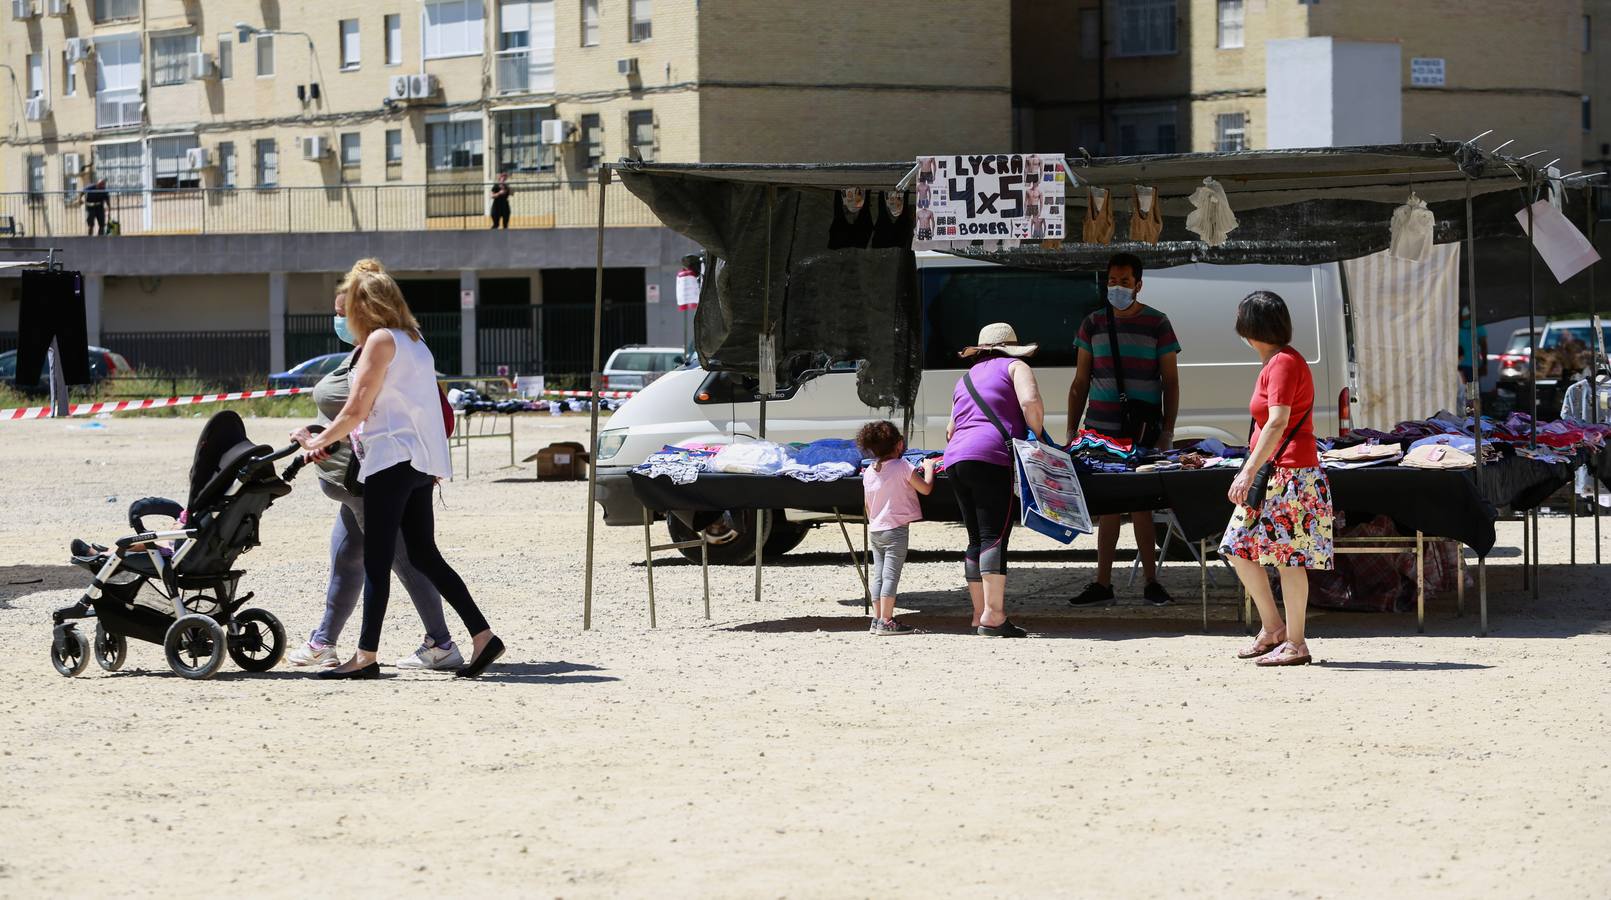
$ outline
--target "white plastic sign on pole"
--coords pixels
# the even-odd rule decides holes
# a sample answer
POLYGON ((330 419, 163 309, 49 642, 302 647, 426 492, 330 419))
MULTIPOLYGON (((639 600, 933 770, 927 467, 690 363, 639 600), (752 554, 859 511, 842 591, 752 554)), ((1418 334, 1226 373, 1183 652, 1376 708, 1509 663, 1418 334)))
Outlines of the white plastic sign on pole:
POLYGON ((1060 240, 1065 237, 1065 168, 1062 154, 990 154, 917 157, 915 250, 945 248, 953 244, 982 241, 1060 240))

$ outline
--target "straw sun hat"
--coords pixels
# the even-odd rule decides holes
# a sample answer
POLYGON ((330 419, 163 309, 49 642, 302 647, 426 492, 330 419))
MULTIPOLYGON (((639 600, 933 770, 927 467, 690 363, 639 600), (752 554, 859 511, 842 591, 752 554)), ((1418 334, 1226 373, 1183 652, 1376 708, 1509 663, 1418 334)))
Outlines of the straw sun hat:
POLYGON ((969 346, 960 351, 960 356, 965 358, 989 351, 997 351, 1012 357, 1021 358, 1033 355, 1038 350, 1038 344, 1021 345, 1012 326, 1006 323, 993 323, 983 327, 979 333, 976 345, 969 346))

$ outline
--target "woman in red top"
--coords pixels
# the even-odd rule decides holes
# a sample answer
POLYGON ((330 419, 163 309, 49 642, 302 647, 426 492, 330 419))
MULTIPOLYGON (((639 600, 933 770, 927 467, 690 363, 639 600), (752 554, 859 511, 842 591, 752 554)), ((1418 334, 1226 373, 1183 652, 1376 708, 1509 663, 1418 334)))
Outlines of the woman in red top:
POLYGON ((1307 363, 1290 345, 1292 330, 1290 315, 1282 298, 1272 292, 1258 291, 1241 300, 1234 329, 1264 361, 1249 408, 1255 423, 1248 457, 1227 494, 1236 506, 1219 549, 1229 559, 1258 608, 1262 627, 1255 641, 1237 656, 1256 659, 1259 666, 1304 665, 1312 660, 1304 635, 1308 591, 1307 570, 1333 568, 1333 513, 1329 485, 1319 462, 1312 422, 1314 387, 1307 363), (1260 467, 1274 460, 1265 500, 1257 510, 1245 505, 1260 467), (1284 624, 1264 570, 1266 566, 1278 568, 1287 620, 1284 624))

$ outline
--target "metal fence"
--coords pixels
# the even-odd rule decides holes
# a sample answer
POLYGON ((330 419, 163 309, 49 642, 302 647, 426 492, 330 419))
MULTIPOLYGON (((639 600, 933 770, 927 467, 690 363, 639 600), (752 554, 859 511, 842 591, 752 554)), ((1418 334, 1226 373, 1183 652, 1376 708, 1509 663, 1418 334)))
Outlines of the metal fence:
MULTIPOLYGON (((320 355, 342 352, 350 349, 334 335, 329 314, 288 314, 285 319, 286 365, 291 366, 320 355)), ((465 374, 460 369, 462 357, 461 336, 461 314, 457 312, 416 313, 426 343, 434 358, 437 370, 443 374, 465 374)))
MULTIPOLYGON (((490 227, 490 182, 447 182, 420 184, 341 184, 309 187, 161 189, 110 192, 107 215, 122 235, 203 234, 441 230, 471 230, 490 227)), ((594 226, 598 223, 598 182, 512 181, 510 229, 541 229, 594 226)), ((21 236, 80 235, 88 231, 81 193, 74 192, 0 193, 0 228, 10 223, 21 236)), ((657 218, 635 197, 618 184, 607 193, 605 224, 614 227, 659 225, 657 218)))
MULTIPOLYGON (((270 344, 268 331, 240 330, 235 331, 181 332, 106 332, 101 336, 101 345, 122 355, 139 371, 214 380, 233 380, 266 374, 269 370, 270 344)), ((328 331, 330 318, 325 316, 326 326, 328 331)))

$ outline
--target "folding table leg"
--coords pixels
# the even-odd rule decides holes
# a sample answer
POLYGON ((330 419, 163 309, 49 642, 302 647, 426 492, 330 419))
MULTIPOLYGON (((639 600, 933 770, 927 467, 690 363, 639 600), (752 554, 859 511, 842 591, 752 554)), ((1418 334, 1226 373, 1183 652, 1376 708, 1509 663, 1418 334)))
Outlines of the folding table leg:
POLYGON ((651 629, 656 627, 656 612, 653 567, 652 530, 653 514, 645 507, 643 513, 646 572, 648 587, 648 606, 651 629))
POLYGON ((1200 576, 1200 592, 1203 628, 1204 633, 1209 631, 1208 614, 1207 572, 1206 559, 1206 540, 1199 540, 1198 557, 1200 576))
POLYGON ((711 619, 710 592, 709 587, 708 549, 709 541, 702 531, 700 535, 701 548, 701 565, 703 584, 704 608, 704 617, 707 621, 711 619))
POLYGON ((756 532, 755 553, 755 575, 754 596, 755 602, 760 602, 762 594, 763 562, 763 554, 765 530, 762 525, 762 515, 768 515, 767 511, 755 509, 755 528, 756 532))
POLYGON ((1250 635, 1254 633, 1252 623, 1253 619, 1252 600, 1251 595, 1244 586, 1243 589, 1243 595, 1244 601, 1242 611, 1242 618, 1245 632, 1250 635))
POLYGON ((1488 616, 1486 570, 1486 557, 1479 557, 1478 574, 1478 585, 1480 616, 1480 634, 1485 637, 1488 632, 1488 616))
POLYGON ((864 556, 859 560, 846 525, 839 511, 835 509, 835 516, 847 545, 847 549, 864 588, 864 613, 870 613, 871 596, 870 589, 870 579, 867 567, 869 560, 864 556))
POLYGON ((1422 532, 1417 531, 1415 547, 1416 567, 1416 579, 1417 627, 1419 633, 1424 633, 1425 583, 1424 572, 1424 537, 1422 532))
POLYGON ((1530 558, 1531 548, 1529 524, 1531 513, 1524 511, 1522 523, 1522 538, 1524 558, 1523 563, 1523 590, 1528 589, 1531 573, 1531 567, 1530 558))
POLYGON ((1463 617, 1464 613, 1465 594, 1464 579, 1464 546, 1457 542, 1453 542, 1456 551, 1457 597, 1457 617, 1463 617))

